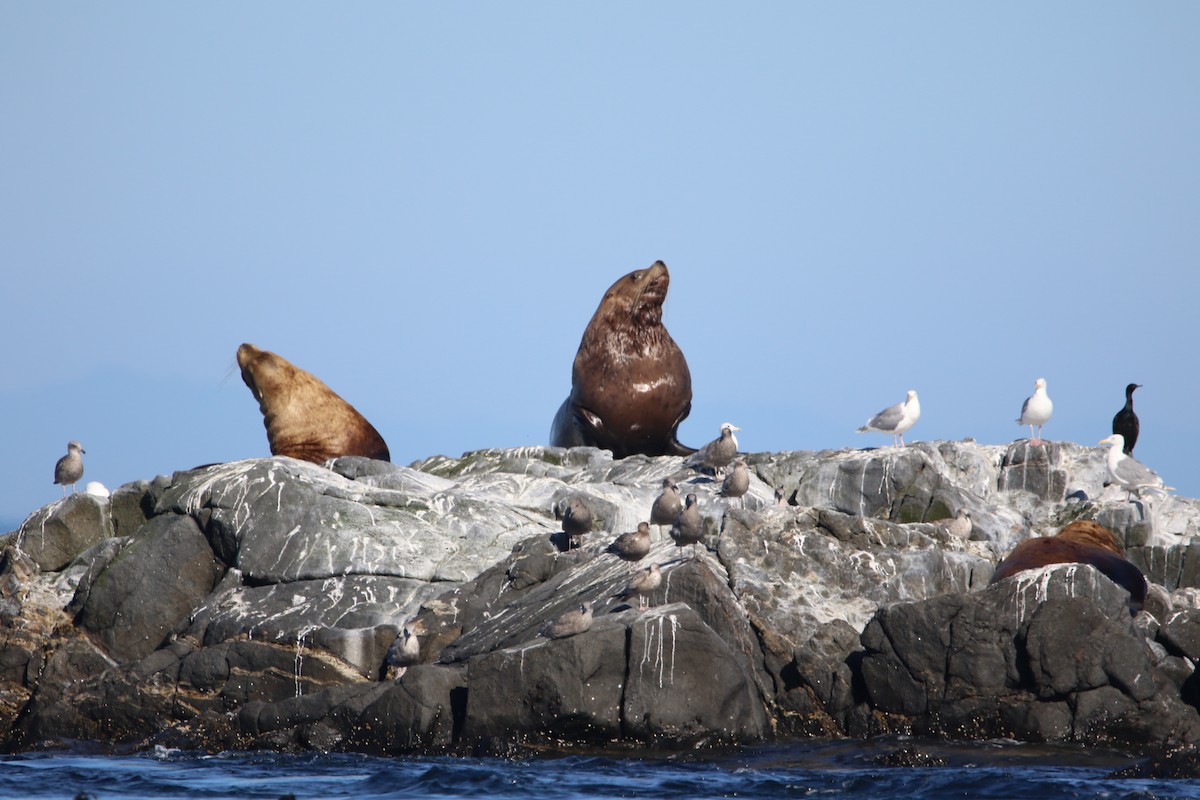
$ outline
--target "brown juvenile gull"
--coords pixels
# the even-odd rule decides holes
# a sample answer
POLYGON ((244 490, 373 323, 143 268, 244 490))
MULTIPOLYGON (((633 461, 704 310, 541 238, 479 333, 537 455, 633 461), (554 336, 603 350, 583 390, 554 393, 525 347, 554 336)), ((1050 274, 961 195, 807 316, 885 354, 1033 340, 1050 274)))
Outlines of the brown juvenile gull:
POLYGON ((960 539, 968 539, 974 526, 969 512, 964 509, 959 509, 955 517, 942 521, 942 527, 950 535, 960 539))
POLYGON ((1124 437, 1120 434, 1113 434, 1098 443, 1110 445, 1107 455, 1106 462, 1108 473, 1112 481, 1122 486, 1128 493, 1130 499, 1135 492, 1140 498, 1142 491, 1158 494, 1162 494, 1174 488, 1165 486, 1162 479, 1152 470, 1131 456, 1124 455, 1124 437))
POLYGON ((583 601, 578 608, 566 612, 547 622, 539 632, 539 636, 551 639, 563 638, 587 631, 592 626, 592 603, 583 601))
POLYGON ((420 652, 418 634, 426 631, 420 621, 413 620, 405 623, 400 633, 389 648, 386 655, 386 660, 389 665, 399 667, 405 667, 414 664, 419 660, 420 652))
POLYGON ((636 531, 624 533, 617 537, 608 547, 607 551, 615 554, 622 560, 629 562, 635 562, 641 560, 650 552, 651 546, 650 530, 648 522, 640 522, 636 531))
POLYGON ((583 535, 592 530, 593 518, 591 510, 579 495, 572 495, 563 513, 562 521, 562 529, 568 536, 568 550, 581 545, 583 535))
POLYGON ((82 454, 86 453, 80 442, 72 440, 68 444, 68 453, 57 461, 54 472, 54 484, 62 484, 64 497, 66 496, 66 486, 70 484, 72 495, 76 490, 76 483, 81 479, 84 469, 82 454))
POLYGON ((670 478, 664 478, 662 483, 663 491, 655 500, 652 506, 650 517, 650 522, 658 526, 661 530, 662 526, 672 524, 683 508, 683 500, 679 493, 678 486, 673 483, 670 478))
MULTIPOLYGON (((704 534, 703 520, 698 509, 697 498, 694 493, 689 493, 686 498, 686 506, 677 517, 669 532, 678 547, 696 544, 702 542, 704 534)), ((693 548, 695 556, 697 554, 693 548)))
POLYGON ((1133 392, 1138 388, 1142 388, 1139 384, 1129 383, 1125 389, 1126 401, 1124 406, 1114 417, 1112 423, 1112 433, 1122 435, 1124 439, 1124 454, 1131 457, 1140 431, 1140 422, 1133 408, 1133 392))
POLYGON ((905 401, 889 407, 880 412, 867 421, 865 425, 856 430, 860 433, 874 431, 893 434, 893 446, 904 446, 903 434, 913 426, 919 418, 921 411, 916 390, 908 390, 905 401))
POLYGON ((750 482, 748 469, 744 459, 738 459, 734 464, 733 470, 725 478, 722 486, 718 495, 731 499, 738 499, 740 508, 744 508, 744 497, 749 489, 750 482))
POLYGON ((639 600, 639 610, 646 608, 649 603, 649 595, 660 587, 662 580, 662 573, 659 565, 655 563, 646 569, 638 571, 631 576, 622 591, 612 596, 624 601, 636 595, 639 600))
POLYGON ((1052 415, 1053 404, 1047 393, 1047 384, 1045 378, 1038 378, 1035 383, 1035 393, 1025 400, 1022 406, 1020 417, 1015 421, 1019 424, 1030 426, 1030 444, 1035 445, 1043 444, 1041 437, 1042 428, 1052 415), (1034 433, 1035 425, 1037 429, 1036 437, 1034 433))
POLYGON ((684 463, 690 466, 708 467, 716 471, 722 469, 736 457, 739 445, 733 432, 742 430, 731 423, 726 422, 721 424, 718 438, 708 443, 696 453, 688 458, 684 463))

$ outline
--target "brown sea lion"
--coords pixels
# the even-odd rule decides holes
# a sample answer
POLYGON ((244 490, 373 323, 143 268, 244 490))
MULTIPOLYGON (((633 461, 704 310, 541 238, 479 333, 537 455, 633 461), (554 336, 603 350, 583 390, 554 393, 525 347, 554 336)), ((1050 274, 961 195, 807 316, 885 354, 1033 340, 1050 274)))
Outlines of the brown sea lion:
POLYGON ((657 261, 648 269, 634 271, 617 280, 606 292, 583 335, 573 366, 571 393, 558 410, 552 424, 550 440, 553 447, 593 446, 611 451, 616 459, 639 453, 649 455, 687 455, 696 451, 678 442, 676 429, 691 411, 691 375, 682 352, 662 324, 662 307, 669 285, 669 273, 663 261, 657 261))
POLYGON ((320 464, 332 458, 352 455, 390 461, 390 453, 384 440, 372 425, 354 408, 313 375, 295 366, 277 354, 244 343, 238 348, 237 357, 243 379, 259 403, 272 454, 292 457, 320 464))
POLYGON ((1097 524, 1076 526, 1073 522, 1055 536, 1030 539, 1020 542, 997 566, 990 583, 994 583, 1022 572, 1054 564, 1069 563, 1090 564, 1130 593, 1131 608, 1142 608, 1147 592, 1147 583, 1140 569, 1123 557, 1123 553, 1113 549, 1120 546, 1111 532, 1097 524))

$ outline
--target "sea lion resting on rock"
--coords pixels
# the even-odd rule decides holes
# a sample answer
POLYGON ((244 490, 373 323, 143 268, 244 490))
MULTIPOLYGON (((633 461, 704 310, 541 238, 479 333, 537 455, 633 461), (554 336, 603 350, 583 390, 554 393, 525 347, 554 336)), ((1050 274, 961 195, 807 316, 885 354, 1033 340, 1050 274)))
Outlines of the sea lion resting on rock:
POLYGON ((1078 521, 1067 526, 1055 536, 1029 539, 1021 542, 997 566, 990 583, 994 583, 1024 571, 1062 563, 1078 563, 1091 565, 1130 593, 1130 607, 1135 610, 1142 608, 1147 592, 1147 582, 1139 568, 1124 558, 1124 549, 1111 531, 1095 523, 1078 521))
POLYGON ((277 354, 244 343, 238 348, 237 359, 244 381, 259 402, 272 454, 286 456, 321 464, 332 458, 355 455, 390 462, 390 453, 384 440, 372 425, 353 407, 312 374, 298 368, 277 354))
POLYGON ((663 261, 656 261, 649 269, 633 271, 616 281, 607 291, 584 333, 573 364, 571 393, 558 410, 552 424, 550 440, 553 447, 593 446, 611 451, 616 459, 639 453, 651 456, 692 454, 696 450, 677 442, 677 427, 690 413, 692 393, 689 368, 681 351, 662 324, 662 307, 669 285, 669 273, 663 261))

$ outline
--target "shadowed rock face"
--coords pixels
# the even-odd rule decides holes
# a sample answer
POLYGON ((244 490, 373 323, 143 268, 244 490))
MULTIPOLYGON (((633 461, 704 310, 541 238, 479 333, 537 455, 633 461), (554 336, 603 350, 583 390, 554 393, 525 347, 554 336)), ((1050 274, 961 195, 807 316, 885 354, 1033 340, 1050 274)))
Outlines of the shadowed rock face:
POLYGON ((132 747, 344 749, 374 752, 493 752, 635 743, 674 747, 798 735, 863 736, 899 731, 950 736, 1168 744, 1200 739, 1194 664, 1200 654, 1200 557, 1190 540, 1200 525, 1200 503, 1174 496, 1139 505, 1104 487, 1103 451, 1056 442, 1032 449, 1024 442, 1005 447, 933 442, 880 450, 751 454, 745 508, 731 509, 712 478, 685 468, 681 456, 616 460, 596 449, 519 448, 434 458, 408 468, 364 458, 341 458, 329 469, 283 457, 231 463, 122 486, 108 500, 80 494, 37 511, 6 540, 0 563, 0 734, 9 750, 80 739, 132 747), (1131 619, 1128 592, 1088 565, 1068 564, 1030 570, 988 586, 999 558, 1020 541, 1056 533, 1072 519, 1093 520, 1114 532, 1107 551, 1119 548, 1147 575, 1156 601, 1131 619), (644 612, 620 598, 630 567, 606 549, 615 536, 646 520, 666 478, 697 497, 704 528, 695 558, 657 530, 639 567, 660 564, 662 577, 644 612), (569 553, 557 548, 555 509, 577 495, 594 511, 593 534, 569 553), (387 650, 407 619, 420 630, 420 658, 395 679, 385 663, 387 650), (584 603, 594 610, 590 628, 558 640, 537 637, 546 621, 584 603), (966 542, 937 524, 964 508, 972 514, 975 530, 966 542), (777 487, 793 505, 775 505, 777 487))

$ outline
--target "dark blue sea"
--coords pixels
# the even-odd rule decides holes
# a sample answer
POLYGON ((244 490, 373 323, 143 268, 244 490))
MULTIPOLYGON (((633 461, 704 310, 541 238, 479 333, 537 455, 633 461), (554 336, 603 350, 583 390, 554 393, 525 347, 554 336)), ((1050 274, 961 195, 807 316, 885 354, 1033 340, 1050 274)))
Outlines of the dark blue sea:
POLYGON ((379 757, 341 754, 286 755, 262 753, 203 754, 170 750, 124 756, 63 752, 41 752, 0 757, 0 798, 93 798, 99 800, 130 798, 373 798, 536 797, 540 800, 598 798, 933 798, 1200 798, 1200 781, 1119 777, 1112 774, 1139 761, 1134 755, 1075 747, 1050 748, 1012 743, 945 744, 890 739, 867 742, 835 741, 742 749, 724 754, 704 753, 643 758, 586 756, 526 758, 379 757), (927 766, 897 766, 896 761, 923 761, 927 766))

